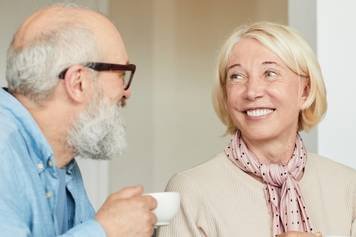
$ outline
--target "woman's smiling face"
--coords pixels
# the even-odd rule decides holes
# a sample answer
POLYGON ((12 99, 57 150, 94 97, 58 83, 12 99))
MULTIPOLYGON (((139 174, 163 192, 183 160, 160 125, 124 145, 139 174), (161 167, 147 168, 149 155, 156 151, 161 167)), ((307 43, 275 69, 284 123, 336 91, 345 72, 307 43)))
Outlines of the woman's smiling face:
POLYGON ((227 100, 227 109, 236 127, 240 130, 243 137, 251 142, 263 141, 278 138, 283 138, 297 132, 299 113, 304 103, 307 96, 307 80, 301 77, 289 69, 283 61, 275 54, 256 40, 248 38, 242 38, 234 47, 230 55, 227 66, 226 88, 227 100))

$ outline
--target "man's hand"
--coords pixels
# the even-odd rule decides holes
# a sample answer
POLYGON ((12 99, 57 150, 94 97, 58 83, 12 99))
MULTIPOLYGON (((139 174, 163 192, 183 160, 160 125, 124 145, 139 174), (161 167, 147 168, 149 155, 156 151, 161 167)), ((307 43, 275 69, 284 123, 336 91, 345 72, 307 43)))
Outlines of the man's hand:
POLYGON ((291 232, 286 232, 279 235, 277 236, 280 237, 319 237, 323 236, 319 233, 311 233, 303 232, 289 231, 291 232))
POLYGON ((156 216, 151 212, 157 205, 156 200, 150 196, 142 196, 143 192, 143 188, 140 186, 136 187, 128 187, 110 195, 96 214, 96 218, 103 227, 108 237, 129 237, 134 236, 151 237, 153 233, 153 228, 156 221, 156 216))

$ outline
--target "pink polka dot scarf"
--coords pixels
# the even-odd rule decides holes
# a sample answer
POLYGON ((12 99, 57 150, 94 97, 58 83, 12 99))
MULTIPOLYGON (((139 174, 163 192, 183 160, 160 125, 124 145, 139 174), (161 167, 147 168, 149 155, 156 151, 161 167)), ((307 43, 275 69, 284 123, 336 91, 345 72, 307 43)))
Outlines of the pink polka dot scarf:
POLYGON ((259 162, 251 151, 247 147, 243 140, 242 141, 239 131, 233 137, 230 144, 225 148, 225 152, 229 159, 241 169, 247 173, 260 177, 266 185, 265 192, 265 196, 272 215, 272 225, 273 236, 289 231, 293 231, 312 232, 312 226, 307 212, 298 182, 302 178, 307 157, 301 136, 297 135, 295 147, 292 157, 286 165, 270 164, 266 165, 259 162))

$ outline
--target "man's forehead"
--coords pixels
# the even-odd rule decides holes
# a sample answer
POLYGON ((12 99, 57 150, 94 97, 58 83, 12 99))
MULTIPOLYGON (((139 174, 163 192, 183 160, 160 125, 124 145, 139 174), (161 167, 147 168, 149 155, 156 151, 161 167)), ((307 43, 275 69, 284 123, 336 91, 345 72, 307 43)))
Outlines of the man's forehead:
POLYGON ((68 24, 76 20, 73 17, 75 13, 79 13, 77 9, 58 7, 50 7, 48 8, 40 9, 28 18, 25 21, 20 27, 17 32, 13 43, 15 48, 21 47, 32 41, 41 35, 56 29, 62 25, 68 24))
POLYGON ((101 53, 102 57, 100 60, 104 62, 118 64, 128 64, 129 61, 128 58, 126 51, 124 47, 121 47, 117 44, 115 47, 110 49, 110 47, 106 47, 109 45, 104 45, 104 48, 101 53))
POLYGON ((87 9, 76 7, 52 6, 47 8, 41 9, 29 17, 22 25, 16 33, 13 43, 12 42, 14 48, 19 48, 26 47, 27 44, 30 44, 47 33, 51 32, 55 32, 62 28, 66 28, 78 24, 86 28, 93 33, 96 42, 100 60, 113 63, 127 64, 128 58, 124 44, 120 34, 116 28, 109 19, 97 12, 87 9))
POLYGON ((29 17, 22 25, 17 32, 14 44, 17 46, 21 46, 46 33, 47 32, 55 31, 62 27, 70 27, 71 25, 78 24, 84 26, 94 33, 97 38, 101 38, 105 37, 110 38, 115 38, 120 41, 122 41, 120 35, 113 24, 104 16, 92 10, 75 7, 52 6, 47 8, 41 9, 29 17))

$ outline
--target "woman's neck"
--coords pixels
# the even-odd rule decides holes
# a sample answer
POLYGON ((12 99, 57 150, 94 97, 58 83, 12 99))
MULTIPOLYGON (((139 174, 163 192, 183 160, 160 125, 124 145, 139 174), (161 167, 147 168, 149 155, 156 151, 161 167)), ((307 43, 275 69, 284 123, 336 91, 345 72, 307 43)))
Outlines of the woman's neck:
POLYGON ((247 137, 246 139, 242 134, 242 138, 246 144, 248 148, 256 157, 261 163, 266 164, 287 164, 291 158, 295 147, 296 139, 296 133, 292 133, 294 134, 290 134, 283 136, 278 137, 280 138, 274 138, 269 140, 257 141, 250 141, 247 137))

